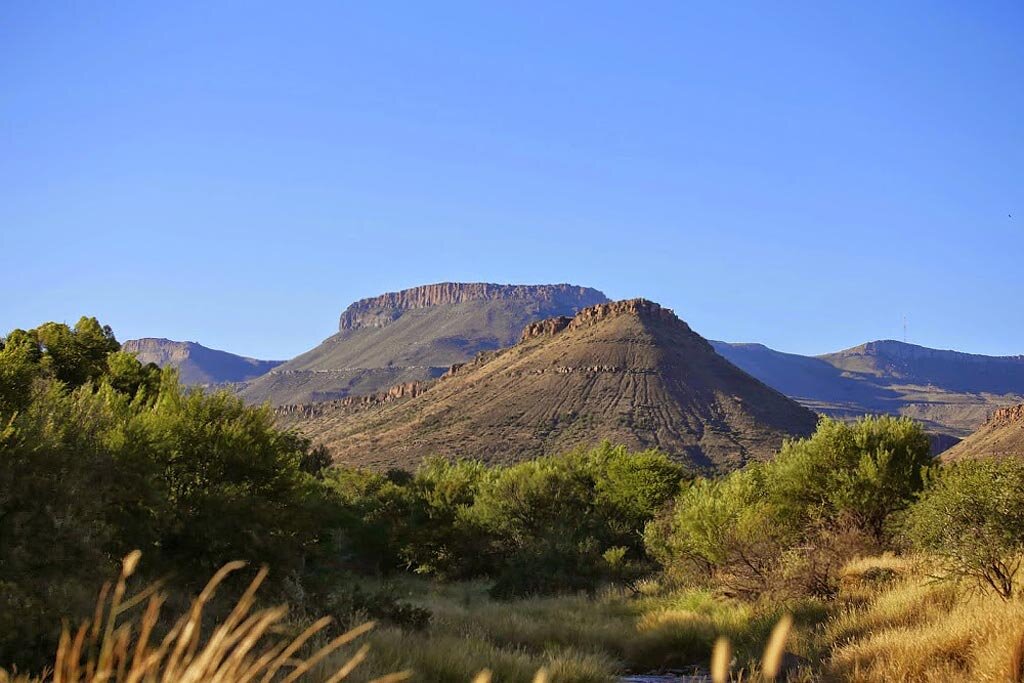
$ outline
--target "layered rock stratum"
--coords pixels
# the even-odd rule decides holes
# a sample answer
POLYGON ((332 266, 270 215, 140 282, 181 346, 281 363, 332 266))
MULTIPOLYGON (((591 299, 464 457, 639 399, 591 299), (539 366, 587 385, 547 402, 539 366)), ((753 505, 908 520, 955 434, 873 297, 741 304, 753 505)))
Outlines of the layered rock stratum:
POLYGON ((256 403, 267 401, 275 405, 337 400, 350 396, 376 394, 398 384, 429 381, 442 375, 454 364, 471 361, 479 352, 507 347, 515 343, 530 323, 555 316, 572 315, 583 308, 609 300, 597 289, 566 284, 544 285, 509 285, 486 283, 437 283, 367 298, 353 303, 339 316, 339 332, 312 349, 248 384, 239 392, 246 400, 256 403))
POLYGON ((398 467, 413 468, 427 455, 479 458, 492 463, 512 462, 608 440, 635 448, 655 447, 696 468, 727 471, 751 460, 771 458, 786 437, 808 435, 815 427, 817 415, 729 363, 670 310, 646 300, 636 299, 588 306, 573 316, 559 316, 524 327, 519 343, 507 349, 489 351, 450 369, 446 376, 418 389, 407 398, 376 398, 358 405, 353 402, 279 409, 281 422, 328 446, 339 462, 377 468, 398 467))

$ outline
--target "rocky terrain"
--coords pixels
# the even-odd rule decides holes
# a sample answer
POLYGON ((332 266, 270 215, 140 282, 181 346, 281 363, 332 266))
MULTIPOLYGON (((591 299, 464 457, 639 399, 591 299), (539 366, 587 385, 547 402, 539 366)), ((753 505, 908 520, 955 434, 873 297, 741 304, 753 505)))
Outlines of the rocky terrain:
POLYGON ((1018 405, 1002 408, 993 412, 979 430, 965 439, 942 455, 943 461, 952 461, 985 457, 1024 457, 1024 403, 1018 405))
POLYGON ((525 326, 519 343, 507 349, 487 352, 450 369, 446 376, 403 397, 380 396, 366 400, 279 409, 282 422, 329 446, 337 461, 378 468, 413 467, 429 454, 480 458, 490 462, 512 462, 607 439, 634 448, 656 447, 693 466, 716 470, 732 469, 751 459, 769 459, 787 436, 810 434, 816 423, 816 415, 732 365, 669 310, 647 300, 637 299, 589 306, 572 317, 562 316, 525 326))
POLYGON ((190 385, 207 385, 242 382, 255 378, 280 365, 285 361, 259 360, 209 348, 190 341, 175 341, 159 338, 143 338, 125 341, 122 345, 123 350, 134 354, 143 363, 154 363, 161 367, 171 366, 177 369, 182 383, 190 385))
POLYGON ((338 333, 314 348, 248 384, 239 392, 246 400, 256 403, 267 401, 275 405, 337 400, 352 395, 370 395, 400 384, 426 381, 439 377, 452 365, 470 360, 479 352, 511 346, 518 340, 524 328, 532 322, 554 316, 571 315, 588 306, 607 301, 607 297, 598 290, 566 284, 550 285, 504 285, 484 283, 441 283, 413 288, 357 301, 341 314, 338 333))
POLYGON ((854 417, 868 413, 885 413, 906 415, 922 422, 934 434, 947 436, 942 443, 951 443, 949 437, 965 437, 980 426, 991 411, 1024 401, 1024 356, 997 357, 933 349, 891 340, 871 342, 839 352, 812 357, 779 352, 759 344, 735 344, 712 342, 718 352, 743 369, 773 387, 818 412, 844 418, 854 417))

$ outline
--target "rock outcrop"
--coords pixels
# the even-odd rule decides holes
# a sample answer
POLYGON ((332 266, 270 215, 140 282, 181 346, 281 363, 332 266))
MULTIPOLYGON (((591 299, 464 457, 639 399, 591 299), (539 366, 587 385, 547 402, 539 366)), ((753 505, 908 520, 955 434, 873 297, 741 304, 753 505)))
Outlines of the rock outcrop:
POLYGON ((607 300, 604 294, 595 289, 566 284, 548 285, 507 285, 488 283, 459 283, 447 282, 421 286, 368 298, 353 303, 341 315, 339 321, 339 331, 353 330, 368 327, 383 327, 392 323, 406 311, 444 305, 457 304, 472 301, 508 301, 519 300, 550 307, 577 309, 593 305, 607 300))
POLYGON ((351 396, 375 394, 397 384, 429 381, 449 372, 452 365, 474 362, 478 354, 512 346, 533 323, 554 317, 575 315, 579 310, 608 300, 596 289, 571 285, 505 285, 481 283, 439 283, 381 295, 355 302, 340 316, 340 331, 316 347, 266 375, 248 383, 239 393, 253 404, 268 401, 275 405, 329 401, 351 396))
POLYGON ((1001 408, 992 412, 987 421, 974 433, 940 455, 944 461, 985 458, 1004 458, 1009 457, 1024 458, 1024 403, 1001 408))
POLYGON ((459 364, 412 398, 378 402, 368 409, 354 410, 349 406, 322 406, 311 418, 300 415, 285 423, 330 448, 339 462, 379 468, 398 467, 415 468, 424 457, 436 454, 506 463, 607 440, 634 448, 658 448, 693 467, 721 471, 737 467, 750 460, 771 458, 785 438, 810 434, 816 425, 816 415, 732 365, 669 310, 647 300, 637 299, 587 307, 570 319, 561 316, 527 326, 520 343, 506 349, 481 353, 469 362, 459 364))

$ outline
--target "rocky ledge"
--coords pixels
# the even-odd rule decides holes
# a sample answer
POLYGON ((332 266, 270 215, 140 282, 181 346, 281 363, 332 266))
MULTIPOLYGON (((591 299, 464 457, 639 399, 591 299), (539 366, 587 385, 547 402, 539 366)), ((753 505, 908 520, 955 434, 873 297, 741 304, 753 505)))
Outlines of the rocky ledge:
POLYGON ((987 426, 1004 426, 1016 424, 1024 425, 1024 404, 1017 405, 998 409, 991 414, 986 423, 987 426))
POLYGON ((274 412, 281 416, 300 416, 304 418, 309 418, 325 414, 340 409, 362 408, 382 405, 407 398, 413 398, 421 394, 432 383, 415 381, 395 385, 385 391, 373 394, 357 396, 351 396, 336 400, 307 404, 288 404, 277 407, 274 412))
POLYGON ((416 287, 360 300, 349 306, 342 314, 339 320, 339 332, 367 327, 382 327, 391 323, 408 310, 472 301, 493 300, 529 300, 545 305, 573 308, 582 308, 607 301, 607 297, 599 290, 568 284, 542 285, 511 285, 487 283, 459 283, 447 282, 416 287))

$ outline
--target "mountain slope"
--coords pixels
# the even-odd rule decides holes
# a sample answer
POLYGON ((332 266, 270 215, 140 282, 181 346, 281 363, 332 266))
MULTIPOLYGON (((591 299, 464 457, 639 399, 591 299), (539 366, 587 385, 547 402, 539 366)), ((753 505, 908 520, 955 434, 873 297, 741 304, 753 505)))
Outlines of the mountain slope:
POLYGON ((942 455, 943 461, 953 461, 986 457, 1002 458, 1007 457, 1024 457, 1024 403, 995 411, 978 431, 968 437, 942 455))
POLYGON ((242 382, 259 376, 282 364, 284 361, 272 361, 258 360, 208 348, 194 342, 182 342, 159 338, 144 338, 123 342, 122 349, 133 354, 143 363, 154 363, 161 367, 171 366, 177 368, 181 380, 184 384, 199 385, 242 382))
POLYGON ((560 317, 530 325, 514 347, 481 355, 433 384, 402 393, 406 395, 282 410, 282 419, 330 448, 340 462, 378 467, 414 467, 425 455, 436 454, 481 458, 493 462, 510 462, 606 439, 636 448, 657 447, 692 465, 729 470, 748 460, 770 458, 786 436, 810 434, 816 423, 816 415, 730 364, 670 311, 643 299, 591 306, 572 318, 560 317))
POLYGON ((991 410, 1024 400, 1024 356, 996 357, 932 349, 890 340, 872 342, 838 352, 815 357, 782 353, 758 344, 734 344, 711 342, 719 353, 764 382, 817 411, 846 419, 868 413, 886 413, 907 415, 922 422, 932 431, 962 437, 979 427, 991 410))
POLYGON ((525 326, 534 321, 558 315, 571 315, 583 308, 608 300, 599 290, 571 285, 501 285, 485 283, 439 283, 391 293, 355 302, 340 317, 338 334, 241 389, 241 395, 250 402, 270 401, 274 405, 313 402, 381 391, 396 384, 433 379, 444 373, 451 365, 470 360, 479 352, 505 347, 515 343, 525 326))

